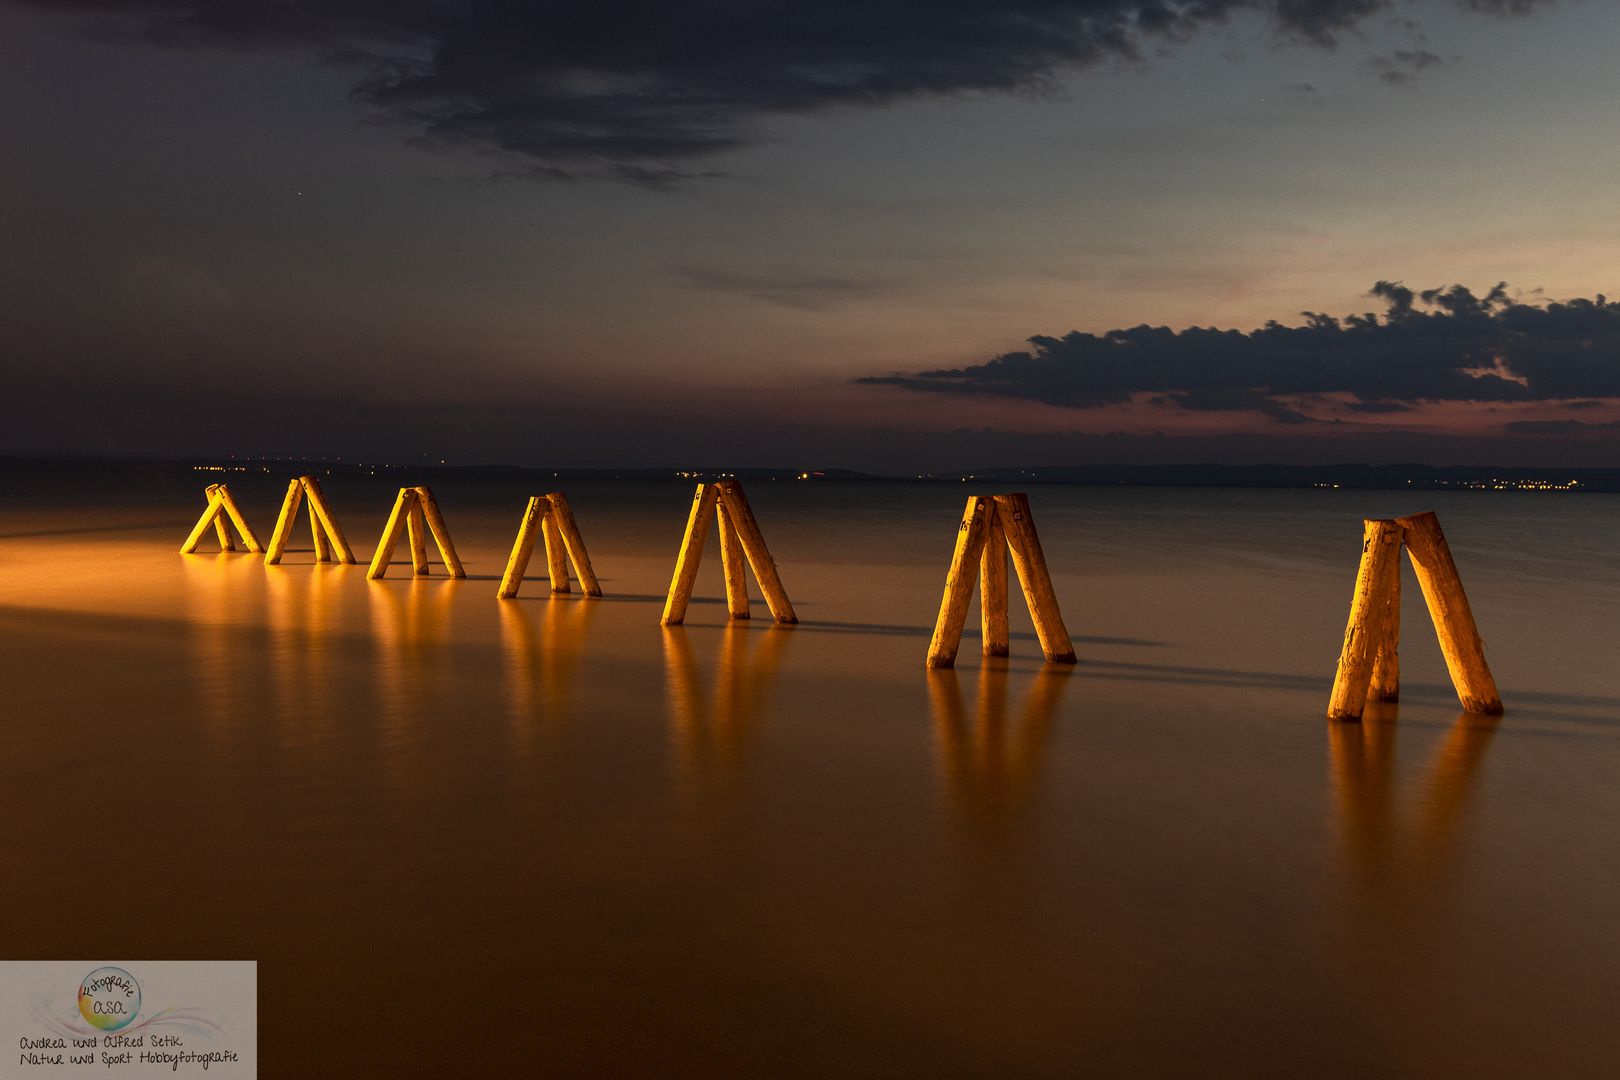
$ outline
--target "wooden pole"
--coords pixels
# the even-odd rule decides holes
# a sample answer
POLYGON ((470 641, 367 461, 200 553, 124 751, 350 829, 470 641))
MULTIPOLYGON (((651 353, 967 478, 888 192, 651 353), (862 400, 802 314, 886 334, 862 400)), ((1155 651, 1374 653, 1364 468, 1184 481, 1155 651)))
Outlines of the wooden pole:
POLYGON ((750 605, 744 565, 744 554, 739 536, 723 502, 717 506, 718 516, 718 528, 727 597, 729 615, 732 620, 745 620, 750 618, 750 605))
POLYGON ((1390 572, 1386 598, 1386 611, 1370 682, 1369 699, 1382 702, 1394 702, 1399 700, 1399 659, 1398 654, 1401 625, 1401 581, 1400 560, 1397 552, 1394 569, 1390 572))
POLYGON ((547 559, 550 590, 553 594, 565 594, 570 592, 569 582, 568 559, 554 512, 548 512, 542 516, 542 528, 547 559))
POLYGON ((794 624, 798 621, 742 488, 736 480, 728 480, 718 483, 719 497, 735 527, 742 546, 770 610, 777 623, 794 624))
POLYGON ((312 504, 309 513, 309 520, 315 555, 315 562, 320 563, 329 563, 333 561, 333 549, 312 504))
POLYGON ((194 553, 204 534, 213 525, 221 511, 221 499, 216 486, 211 486, 207 489, 208 497, 208 505, 180 549, 180 553, 186 554, 194 553))
POLYGON ((529 500, 497 594, 498 599, 514 598, 519 591, 537 539, 540 533, 540 521, 551 507, 548 498, 536 496, 529 500))
POLYGON ((987 496, 969 496, 960 526, 940 608, 927 659, 927 666, 931 668, 953 668, 965 624, 976 574, 979 570, 986 539, 988 515, 995 502, 987 496))
POLYGON ((1013 562, 1046 659, 1051 662, 1076 664, 1077 657, 1063 621, 1026 495, 1020 493, 996 496, 997 516, 1004 527, 1013 562))
POLYGON ((1369 520, 1364 521, 1363 548, 1350 613, 1327 715, 1330 720, 1359 720, 1364 710, 1379 645, 1383 641, 1392 579, 1398 573, 1402 534, 1401 524, 1392 520, 1369 520))
POLYGON ((661 622, 665 626, 680 625, 683 621, 691 596, 717 499, 719 493, 716 485, 700 483, 696 490, 661 622))
POLYGON ((466 578, 465 571, 458 557, 441 512, 431 489, 425 486, 416 488, 418 499, 449 574, 452 578, 466 578))
POLYGON ((266 565, 275 565, 279 564, 295 523, 297 514, 304 495, 304 488, 301 480, 295 479, 290 482, 266 552, 264 561, 266 565))
POLYGON ((221 484, 218 488, 221 504, 245 542, 249 552, 263 553, 265 549, 248 523, 230 492, 227 485, 221 484))
POLYGON ((547 495, 551 508, 551 512, 556 525, 561 534, 574 568, 575 575, 579 580, 585 595, 589 597, 602 597, 602 591, 595 574, 581 534, 565 496, 561 491, 547 495))
MULTIPOLYGON (((221 552, 235 552, 235 546, 227 524, 226 517, 223 513, 216 513, 213 520, 217 539, 221 552)), ((211 485, 208 489, 211 496, 220 490, 220 485, 211 485)))
POLYGON ((413 566, 414 575, 424 576, 430 573, 426 547, 427 535, 427 526, 420 497, 413 501, 407 517, 407 531, 413 566))
POLYGON ((1398 519, 1398 523, 1404 530, 1406 547, 1439 637, 1441 648, 1463 708, 1469 712, 1497 715, 1504 711, 1494 680, 1484 656, 1482 643, 1450 550, 1436 516, 1431 511, 1398 519))
POLYGON ((1010 652, 1010 635, 1008 621, 1007 536, 994 503, 987 513, 987 535, 981 560, 980 583, 981 624, 984 656, 1008 656, 1010 652))
POLYGON ((314 475, 300 478, 303 489, 308 497, 311 517, 318 517, 339 558, 342 563, 352 565, 357 561, 350 546, 327 501, 318 479, 314 475))
POLYGON ((383 577, 391 560, 401 533, 405 529, 411 512, 417 501, 417 494, 413 488, 401 488, 375 552, 367 573, 367 579, 379 579, 383 577))

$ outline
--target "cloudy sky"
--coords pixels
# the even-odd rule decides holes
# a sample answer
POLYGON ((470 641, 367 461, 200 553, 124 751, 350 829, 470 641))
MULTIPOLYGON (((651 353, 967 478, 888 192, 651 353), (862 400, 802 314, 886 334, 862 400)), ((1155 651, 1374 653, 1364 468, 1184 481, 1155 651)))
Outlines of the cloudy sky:
POLYGON ((1620 465, 1620 309, 1598 298, 1620 295, 1619 6, 1611 1, 1201 0, 929 0, 515 2, 0 0, 0 375, 0 453, 324 456, 559 464, 824 465, 891 471, 1108 460, 1403 461, 1620 465))

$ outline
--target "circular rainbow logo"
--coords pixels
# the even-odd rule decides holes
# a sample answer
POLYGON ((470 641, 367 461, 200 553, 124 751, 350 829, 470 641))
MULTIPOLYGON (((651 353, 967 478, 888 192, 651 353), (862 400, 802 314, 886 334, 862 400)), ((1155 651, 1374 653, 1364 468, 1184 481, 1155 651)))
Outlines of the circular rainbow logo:
POLYGON ((103 967, 93 971, 82 980, 78 994, 79 1009, 83 1018, 96 1028, 105 1031, 116 1031, 131 1023, 140 1011, 141 999, 140 988, 134 977, 122 969, 114 967, 103 967))

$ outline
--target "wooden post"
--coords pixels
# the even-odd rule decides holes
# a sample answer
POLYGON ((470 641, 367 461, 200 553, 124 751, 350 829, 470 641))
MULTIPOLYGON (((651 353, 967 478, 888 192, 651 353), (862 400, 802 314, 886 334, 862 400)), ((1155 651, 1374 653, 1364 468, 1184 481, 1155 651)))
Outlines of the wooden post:
POLYGON ((221 484, 218 489, 222 507, 229 516, 245 543, 249 552, 262 553, 264 548, 239 508, 229 490, 227 485, 221 484))
POLYGON ((781 582, 775 565, 740 484, 734 480, 725 480, 716 485, 719 499, 732 521, 742 546, 770 610, 777 623, 794 625, 798 620, 781 582))
POLYGON ((417 495, 414 488, 401 488, 375 552, 367 573, 367 579, 379 579, 383 577, 391 560, 401 533, 405 529, 411 513, 417 502, 417 495))
POLYGON ((565 544, 577 578, 586 596, 591 597, 602 597, 602 591, 595 574, 581 534, 565 496, 562 492, 548 494, 552 516, 565 544))
POLYGON ((732 620, 745 620, 750 618, 750 605, 744 565, 744 555, 738 533, 722 501, 717 507, 719 536, 727 597, 729 615, 732 620))
POLYGON ((931 668, 953 667, 971 600, 975 576, 981 568, 981 558, 986 543, 987 518, 995 503, 989 496, 969 496, 960 526, 940 608, 927 659, 927 666, 931 668))
POLYGON ((264 561, 267 566, 279 564, 294 525, 298 511, 303 499, 303 485, 299 479, 294 479, 290 482, 266 552, 264 561))
POLYGON ((1483 646, 1452 556, 1435 514, 1427 512, 1398 519, 1398 523, 1404 530, 1406 546, 1438 635, 1445 659, 1463 708, 1470 712, 1497 715, 1503 712, 1501 700, 1483 652, 1483 646))
POLYGON ((665 626, 680 625, 683 621, 690 599, 719 492, 715 485, 700 483, 696 490, 661 622, 665 626))
POLYGON ((431 489, 421 485, 415 489, 428 526, 431 530, 449 575, 454 578, 465 578, 466 574, 456 552, 446 525, 431 489))
POLYGON ((1386 611, 1370 682, 1369 700, 1382 702, 1394 702, 1399 700, 1399 661, 1398 654, 1401 624, 1401 581, 1400 560, 1397 552, 1394 569, 1390 572, 1386 598, 1386 611))
MULTIPOLYGON (((235 545, 228 528, 225 517, 222 513, 216 512, 213 519, 218 543, 222 552, 235 552, 235 545)), ((219 485, 212 485, 207 489, 211 498, 219 489, 219 485)))
MULTIPOLYGON (((327 501, 316 476, 306 476, 299 479, 308 500, 312 520, 318 517, 321 525, 342 563, 354 566, 357 561, 352 550, 327 501)), ((330 553, 327 559, 322 561, 330 561, 330 553)), ((317 540, 318 551, 321 545, 317 540)))
POLYGON ((529 500, 497 594, 498 599, 514 598, 519 590, 536 542, 541 530, 540 522, 551 506, 547 497, 534 496, 529 500))
POLYGON ((312 504, 309 517, 315 559, 316 563, 328 563, 333 561, 333 549, 314 510, 312 504))
POLYGON ((996 506, 992 504, 987 513, 987 536, 981 560, 980 579, 981 624, 984 656, 1004 656, 1010 655, 1010 636, 1008 620, 1007 544, 1005 531, 996 506))
POLYGON ((1371 519, 1364 522, 1363 548, 1348 622, 1327 715, 1330 720, 1359 720, 1363 713, 1379 648, 1384 641, 1392 580, 1398 573, 1403 528, 1394 520, 1371 519))
POLYGON ((208 505, 191 532, 183 543, 179 553, 189 554, 195 551, 205 533, 214 523, 220 510, 221 501, 215 486, 206 489, 208 497, 208 505))
POLYGON ((569 584, 568 561, 562 538, 553 513, 547 512, 542 518, 542 528, 547 559, 550 590, 553 594, 565 594, 570 591, 569 584))
POLYGON ((407 517, 407 531, 413 566, 414 575, 424 576, 430 573, 426 547, 427 535, 427 525, 419 496, 413 502, 407 517))
POLYGON ((238 508, 226 485, 210 485, 205 489, 208 499, 207 507, 180 549, 182 554, 193 553, 210 527, 215 529, 222 551, 228 552, 236 550, 225 520, 228 515, 250 552, 263 552, 264 548, 238 508))
POLYGON ((1005 530, 1008 547, 1046 659, 1053 663, 1077 663, 1076 654, 1062 618, 1026 495, 1020 493, 996 496, 997 516, 1005 530))

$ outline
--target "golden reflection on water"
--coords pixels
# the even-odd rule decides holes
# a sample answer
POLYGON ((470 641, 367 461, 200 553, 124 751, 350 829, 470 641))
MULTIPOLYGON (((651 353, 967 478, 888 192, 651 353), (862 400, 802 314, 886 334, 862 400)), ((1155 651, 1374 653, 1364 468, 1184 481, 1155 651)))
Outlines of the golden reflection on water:
POLYGON ((266 565, 266 621, 269 633, 270 673, 275 710, 273 714, 282 750, 308 753, 324 750, 329 754, 336 724, 337 673, 333 666, 341 661, 334 655, 341 630, 345 580, 351 580, 353 568, 339 564, 317 564, 306 569, 266 565))
POLYGON ((980 671, 974 717, 970 724, 955 669, 929 669, 928 686, 933 711, 939 765, 948 800, 964 823, 981 839, 1004 837, 1014 830, 1027 812, 1037 790, 1042 765, 1052 732, 1053 720, 1072 669, 1046 664, 1035 673, 1016 724, 1008 723, 1008 673, 1006 661, 987 657, 980 671))
POLYGON ((511 745, 519 755, 533 752, 541 726, 555 732, 568 718, 578 669, 587 647, 589 625, 602 605, 596 600, 552 596, 539 603, 538 620, 531 619, 526 606, 514 600, 499 602, 504 678, 509 708, 511 745))
POLYGON ((455 599, 463 580, 413 577, 402 581, 368 580, 372 633, 375 646, 380 759, 383 773, 391 783, 403 788, 420 779, 415 773, 421 764, 422 725, 435 713, 448 673, 449 623, 455 599))
POLYGON ((733 622, 723 626, 712 695, 706 693, 687 628, 680 626, 663 627, 663 648, 674 782, 677 791, 687 798, 733 793, 745 768, 752 730, 792 630, 774 626, 751 634, 748 625, 733 622), (750 651, 750 637, 757 640, 750 651))
POLYGON ((241 734, 255 690, 248 629, 253 620, 251 576, 261 560, 254 557, 221 552, 213 555, 182 555, 185 607, 193 656, 193 685, 200 703, 204 734, 216 752, 227 753, 241 734))

